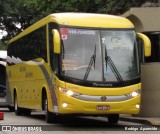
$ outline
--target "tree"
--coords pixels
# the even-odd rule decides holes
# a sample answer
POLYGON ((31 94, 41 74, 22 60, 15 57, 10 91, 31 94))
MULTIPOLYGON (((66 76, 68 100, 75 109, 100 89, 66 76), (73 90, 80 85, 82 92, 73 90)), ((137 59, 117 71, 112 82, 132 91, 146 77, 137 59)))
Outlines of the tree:
POLYGON ((36 5, 35 1, 29 0, 2 0, 3 8, 2 6, 3 11, 0 15, 1 15, 1 27, 8 32, 8 35, 3 39, 7 40, 11 38, 32 24, 31 22, 34 21, 33 16, 36 16, 38 12, 35 11, 38 11, 34 9, 36 9, 36 5), (21 26, 20 28, 15 25, 19 24, 21 26))
POLYGON ((0 50, 6 50, 7 48, 6 44, 5 46, 0 40, 0 50))
POLYGON ((126 11, 131 7, 138 7, 142 5, 146 0, 142 0, 138 1, 134 0, 120 0, 122 1, 116 0, 66 0, 0 0, 0 10, 1 8, 0 17, 0 28, 7 31, 7 36, 3 38, 3 42, 4 41, 8 40, 16 35, 28 27, 35 22, 44 17, 52 13, 63 12, 83 12, 96 13, 113 14, 117 15, 121 14, 126 11), (21 27, 17 27, 17 23, 19 26, 21 27))

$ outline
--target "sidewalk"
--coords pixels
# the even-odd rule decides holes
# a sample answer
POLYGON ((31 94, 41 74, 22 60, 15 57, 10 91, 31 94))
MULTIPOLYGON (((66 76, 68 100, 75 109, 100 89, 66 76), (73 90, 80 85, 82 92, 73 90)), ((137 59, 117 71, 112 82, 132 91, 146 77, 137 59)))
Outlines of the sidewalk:
POLYGON ((131 115, 123 114, 120 116, 120 120, 125 121, 132 122, 141 123, 147 125, 149 125, 160 126, 160 118, 156 117, 150 118, 152 117, 136 117, 131 115))

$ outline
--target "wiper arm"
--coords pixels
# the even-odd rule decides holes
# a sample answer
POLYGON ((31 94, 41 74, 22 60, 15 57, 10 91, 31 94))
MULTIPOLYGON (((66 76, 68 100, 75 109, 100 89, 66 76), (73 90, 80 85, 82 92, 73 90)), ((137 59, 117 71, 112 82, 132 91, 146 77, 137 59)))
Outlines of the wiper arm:
POLYGON ((107 50, 105 45, 105 55, 106 67, 106 72, 107 70, 107 66, 108 58, 107 60, 108 55, 107 57, 107 50))
POLYGON ((107 57, 107 62, 110 67, 112 71, 116 77, 118 81, 123 82, 123 80, 119 72, 114 64, 112 60, 108 55, 107 57))
POLYGON ((96 43, 95 45, 94 54, 92 55, 87 69, 84 77, 84 80, 87 80, 89 73, 91 69, 93 62, 94 64, 94 70, 95 68, 96 53, 96 43))
POLYGON ((107 71, 107 64, 108 64, 115 76, 119 82, 123 82, 123 80, 119 72, 111 58, 108 56, 107 55, 107 51, 105 46, 105 54, 106 68, 107 71))

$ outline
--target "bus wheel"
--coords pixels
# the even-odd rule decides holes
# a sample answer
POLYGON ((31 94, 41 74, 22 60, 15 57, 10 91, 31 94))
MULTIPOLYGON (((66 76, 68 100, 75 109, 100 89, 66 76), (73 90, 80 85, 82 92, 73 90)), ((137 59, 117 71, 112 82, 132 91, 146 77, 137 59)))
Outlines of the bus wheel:
POLYGON ((55 122, 56 115, 55 115, 47 110, 46 115, 46 121, 47 123, 51 123, 55 122))
POLYGON ((23 109, 23 114, 27 116, 31 115, 31 110, 29 109, 23 109))
POLYGON ((48 101, 46 91, 45 94, 43 92, 42 101, 42 110, 45 111, 46 114, 45 119, 47 123, 52 123, 53 121, 53 117, 54 119, 53 115, 54 117, 53 113, 49 112, 48 109, 48 101))
POLYGON ((22 114, 22 110, 18 107, 17 94, 15 92, 14 99, 14 106, 15 114, 17 115, 21 115, 22 114))
POLYGON ((8 106, 8 109, 11 111, 9 112, 14 112, 14 107, 12 106, 8 106))
POLYGON ((108 123, 111 124, 117 124, 119 119, 119 114, 109 114, 108 117, 108 123))

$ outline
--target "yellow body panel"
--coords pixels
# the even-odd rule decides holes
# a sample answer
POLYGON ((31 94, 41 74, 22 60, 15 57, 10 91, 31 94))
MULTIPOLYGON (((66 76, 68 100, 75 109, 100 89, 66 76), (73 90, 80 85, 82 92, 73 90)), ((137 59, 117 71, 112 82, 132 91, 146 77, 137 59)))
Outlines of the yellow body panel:
POLYGON ((137 97, 130 100, 119 102, 96 102, 82 101, 72 98, 68 97, 65 95, 61 95, 61 99, 59 99, 60 113, 65 114, 73 113, 82 114, 137 114, 139 113, 139 109, 136 108, 136 104, 139 104, 140 100, 140 96, 137 97), (97 105, 109 105, 110 107, 110 109, 108 110, 98 110, 96 109, 97 105), (64 102, 68 104, 67 108, 63 108, 62 105, 64 102))
POLYGON ((130 93, 139 89, 141 89, 141 84, 138 84, 124 87, 112 88, 114 87, 110 88, 102 88, 102 87, 100 88, 96 87, 98 88, 94 87, 87 87, 79 86, 72 84, 66 83, 66 84, 65 88, 68 89, 72 90, 73 91, 88 95, 94 95, 92 96, 97 95, 101 96, 106 95, 113 95, 113 96, 126 94, 130 93))
POLYGON ((57 77, 55 81, 57 85, 56 92, 58 100, 59 112, 59 113, 64 114, 107 114, 115 113, 124 114, 137 114, 139 113, 139 109, 136 108, 136 104, 140 104, 140 95, 137 96, 137 97, 122 101, 112 102, 107 101, 105 102, 101 101, 97 102, 90 101, 86 101, 75 98, 62 93, 58 90, 58 87, 62 87, 76 92, 90 96, 114 96, 124 95, 129 94, 140 89, 141 89, 141 84, 137 84, 125 87, 117 88, 100 88, 88 87, 80 86, 68 83, 58 80, 58 78, 57 77), (110 110, 98 110, 96 109, 97 105, 108 105, 110 106, 110 110), (63 103, 67 103, 68 105, 65 109, 62 105, 63 103))
MULTIPOLYGON (((11 66, 7 66, 7 70, 9 79, 8 80, 10 88, 12 100, 12 105, 14 101, 14 90, 16 91, 18 98, 18 106, 21 107, 32 109, 41 109, 42 100, 42 88, 44 88, 49 92, 47 81, 49 79, 51 79, 52 75, 51 73, 50 66, 41 59, 37 59, 38 62, 30 61, 26 62, 11 66), (46 79, 47 76, 44 75, 40 66, 44 66, 48 73, 48 78, 46 79), (38 63, 39 65, 36 64, 38 63)), ((47 97, 51 98, 49 96, 47 97)), ((49 95, 49 93, 47 94, 49 95)))

